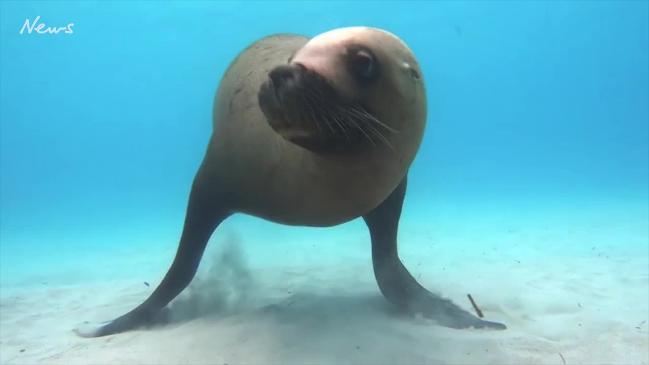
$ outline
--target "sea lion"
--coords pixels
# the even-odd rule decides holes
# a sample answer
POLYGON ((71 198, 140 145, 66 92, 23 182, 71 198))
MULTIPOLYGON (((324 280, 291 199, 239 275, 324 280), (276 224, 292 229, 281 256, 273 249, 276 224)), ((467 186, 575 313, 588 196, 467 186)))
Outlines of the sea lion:
POLYGON ((274 35, 261 39, 243 51, 228 68, 216 93, 213 111, 213 132, 203 161, 193 181, 179 247, 172 264, 159 286, 143 303, 121 317, 97 326, 85 325, 77 329, 77 333, 86 337, 104 336, 154 323, 162 309, 188 285, 194 276, 209 238, 218 225, 235 212, 245 213, 287 225, 332 226, 362 216, 370 231, 374 272, 381 292, 391 302, 405 311, 432 318, 442 325, 455 328, 478 327, 505 329, 504 325, 479 319, 451 302, 428 291, 416 281, 402 264, 397 254, 397 229, 406 187, 406 175, 421 142, 426 119, 426 97, 422 74, 418 62, 406 44, 393 34, 379 29, 364 27, 352 27, 333 30, 310 39, 297 35, 274 35))

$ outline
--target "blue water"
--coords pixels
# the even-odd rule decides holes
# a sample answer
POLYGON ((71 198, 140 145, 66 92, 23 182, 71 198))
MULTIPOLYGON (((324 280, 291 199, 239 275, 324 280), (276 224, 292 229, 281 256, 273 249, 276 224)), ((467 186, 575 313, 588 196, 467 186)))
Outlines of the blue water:
MULTIPOLYGON (((507 231, 525 231, 531 246, 539 244, 539 231, 553 229, 548 245, 559 245, 569 254, 587 253, 595 243, 649 256, 649 8, 647 1, 429 2, 279 2, 1 2, 0 6, 0 286, 23 285, 37 278, 50 277, 56 283, 81 282, 90 271, 109 277, 118 274, 111 262, 100 257, 136 247, 154 251, 158 244, 172 250, 179 236, 190 183, 203 156, 210 133, 213 96, 220 79, 231 60, 250 43, 270 33, 289 32, 312 36, 340 26, 363 25, 385 28, 401 37, 415 52, 424 74, 429 112, 423 144, 411 169, 402 225, 405 238, 432 230, 440 243, 468 235, 456 241, 470 246, 477 236, 484 242, 497 240, 507 231), (39 16, 48 26, 74 25, 74 34, 39 35, 18 33, 26 20, 39 16)), ((322 237, 322 230, 280 227, 238 215, 228 222, 226 229, 247 233, 248 244, 281 247, 284 242, 264 242, 265 236, 297 241, 322 237)), ((328 239, 350 235, 367 241, 363 225, 358 221, 332 230, 328 239)))

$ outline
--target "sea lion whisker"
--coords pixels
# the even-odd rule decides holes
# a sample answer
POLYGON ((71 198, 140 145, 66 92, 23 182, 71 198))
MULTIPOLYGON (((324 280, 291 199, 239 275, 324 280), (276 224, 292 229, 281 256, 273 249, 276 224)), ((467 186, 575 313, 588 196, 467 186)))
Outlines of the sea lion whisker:
POLYGON ((326 123, 324 123, 330 130, 332 134, 335 134, 335 130, 332 126, 332 124, 329 119, 330 118, 322 118, 322 120, 326 123))
POLYGON ((381 139, 385 144, 387 147, 394 151, 396 151, 394 147, 387 138, 387 137, 383 135, 380 131, 369 123, 366 124, 366 125, 368 129, 381 139))
POLYGON ((343 122, 341 120, 340 116, 336 114, 334 114, 328 113, 328 116, 339 126, 342 133, 346 135, 346 129, 343 122))
POLYGON ((368 120, 369 119, 364 118, 357 114, 350 114, 348 119, 362 126, 365 126, 370 132, 376 136, 391 149, 394 150, 394 148, 387 138, 381 133, 381 131, 374 127, 368 120))
POLYGON ((369 120, 382 127, 388 131, 392 133, 399 133, 401 132, 397 129, 391 127, 370 113, 365 111, 367 115, 369 120))
POLYGON ((392 133, 399 133, 399 131, 389 126, 383 122, 381 121, 371 113, 361 106, 359 106, 352 109, 353 112, 356 113, 360 114, 364 119, 368 119, 374 123, 379 125, 384 128, 388 131, 392 133))
POLYGON ((341 128, 342 133, 345 137, 348 142, 351 142, 351 140, 346 128, 345 128, 343 120, 340 119, 339 116, 335 115, 334 114, 333 118, 337 125, 339 125, 341 128))
MULTIPOLYGON (((335 114, 331 113, 335 109, 323 100, 318 98, 313 90, 310 90, 312 98, 318 101, 318 108, 323 119, 330 127, 333 124, 332 121, 338 126, 343 134, 345 134, 345 129, 335 117, 335 114)), ((332 134, 336 134, 335 130, 331 127, 332 129, 332 134)))
MULTIPOLYGON (((309 100, 313 102, 317 105, 321 105, 322 103, 323 102, 318 103, 319 100, 312 89, 306 89, 305 95, 309 100)), ((328 113, 328 108, 324 107, 325 108, 321 107, 319 108, 321 112, 322 113, 328 113)), ((331 123, 327 121, 327 125, 329 125, 331 130, 333 134, 337 134, 336 133, 332 126, 331 128, 331 123)), ((338 122, 335 123, 341 128, 341 133, 342 131, 344 135, 344 127, 338 122)), ((318 119, 322 119, 321 118, 317 118, 314 114, 314 118, 318 119)))
POLYGON ((357 129, 371 142, 373 146, 377 146, 375 142, 367 133, 362 127, 362 125, 358 123, 352 118, 346 118, 347 121, 351 122, 353 126, 357 129))
MULTIPOLYGON (((326 111, 326 108, 322 108, 321 105, 322 104, 321 100, 314 92, 315 89, 313 88, 300 87, 301 94, 304 98, 304 102, 312 110, 312 114, 313 122, 317 124, 319 127, 322 118, 318 118, 316 111, 317 109, 322 115, 322 111, 326 111)), ((325 123, 334 135, 335 131, 329 122, 325 121, 324 120, 324 125, 325 123)), ((318 130, 320 131, 320 129, 318 126, 318 130)))
MULTIPOLYGON (((341 115, 337 114, 334 114, 334 119, 336 123, 336 124, 340 126, 342 132, 345 133, 347 128, 345 126, 344 119, 339 116, 341 115)), ((328 108, 324 108, 327 110, 334 110, 335 108, 330 107, 328 108)))
MULTIPOLYGON (((318 133, 322 133, 322 131, 319 119, 315 110, 312 104, 311 100, 305 100, 305 105, 307 106, 310 113, 312 122, 315 124, 318 131, 318 133)), ((309 98, 307 95, 307 99, 309 98)))

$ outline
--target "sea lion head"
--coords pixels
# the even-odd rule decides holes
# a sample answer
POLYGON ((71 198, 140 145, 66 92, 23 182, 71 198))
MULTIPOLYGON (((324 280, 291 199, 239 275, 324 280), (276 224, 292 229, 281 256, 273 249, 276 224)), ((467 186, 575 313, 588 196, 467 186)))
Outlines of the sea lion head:
POLYGON ((303 147, 320 153, 362 150, 373 148, 387 148, 398 151, 411 162, 421 141, 426 117, 426 97, 421 70, 411 50, 395 35, 379 29, 364 27, 353 27, 333 30, 312 38, 283 64, 276 67, 270 71, 258 94, 259 104, 270 126, 284 138, 303 147))

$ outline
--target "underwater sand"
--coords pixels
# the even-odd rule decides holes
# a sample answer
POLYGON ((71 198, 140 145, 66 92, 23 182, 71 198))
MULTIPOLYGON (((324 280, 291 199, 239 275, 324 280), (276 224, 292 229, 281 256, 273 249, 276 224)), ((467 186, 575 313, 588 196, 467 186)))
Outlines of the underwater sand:
POLYGON ((400 227, 400 254, 407 267, 422 284, 471 310, 466 294, 470 292, 489 320, 503 321, 509 327, 507 331, 455 330, 441 327, 429 320, 399 314, 380 296, 372 274, 367 230, 360 221, 329 229, 311 229, 280 226, 240 216, 229 219, 214 236, 194 283, 171 306, 171 323, 164 326, 93 339, 78 338, 71 330, 84 320, 101 321, 118 316, 141 302, 160 281, 175 251, 175 237, 162 237, 158 246, 146 241, 138 246, 105 247, 92 251, 48 252, 41 263, 60 262, 60 267, 40 266, 41 275, 35 276, 36 267, 29 267, 22 278, 16 268, 29 265, 28 257, 4 248, 3 259, 13 262, 11 276, 4 265, 0 307, 0 364, 490 364, 649 364, 649 273, 646 208, 643 204, 587 207, 579 211, 558 208, 555 215, 541 210, 527 214, 504 210, 489 214, 479 208, 406 209, 400 227))

